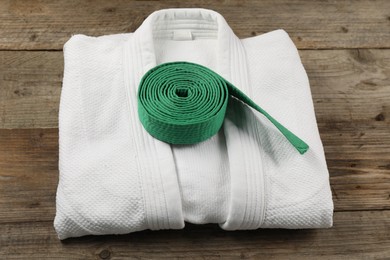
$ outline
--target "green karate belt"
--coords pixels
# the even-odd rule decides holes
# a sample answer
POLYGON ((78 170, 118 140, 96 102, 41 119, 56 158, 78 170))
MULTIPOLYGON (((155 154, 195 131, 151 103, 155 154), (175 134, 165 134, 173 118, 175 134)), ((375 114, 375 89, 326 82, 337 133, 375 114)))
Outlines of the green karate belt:
POLYGON ((261 113, 273 123, 276 127, 299 152, 302 155, 308 150, 309 146, 298 137, 287 129, 242 92, 232 84, 213 71, 203 66, 197 64, 186 62, 172 62, 159 65, 150 70, 142 77, 138 91, 138 110, 139 118, 146 131, 154 137, 167 143, 174 144, 194 144, 205 140, 216 134, 222 126, 224 119, 228 103, 228 99, 230 95, 240 100, 261 113))

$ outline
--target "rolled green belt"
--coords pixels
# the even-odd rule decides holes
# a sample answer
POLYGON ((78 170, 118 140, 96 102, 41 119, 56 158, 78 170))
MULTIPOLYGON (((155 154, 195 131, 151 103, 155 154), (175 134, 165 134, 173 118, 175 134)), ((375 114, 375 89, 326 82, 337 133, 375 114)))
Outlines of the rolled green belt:
POLYGON ((297 136, 288 130, 236 87, 216 73, 205 67, 197 64, 186 62, 172 62, 159 65, 151 69, 142 77, 138 91, 138 112, 140 120, 147 132, 156 138, 167 143, 174 144, 194 144, 205 140, 216 134, 222 126, 224 119, 228 103, 228 99, 230 95, 240 100, 261 113, 272 122, 294 147, 302 154, 308 150, 309 146, 297 136))

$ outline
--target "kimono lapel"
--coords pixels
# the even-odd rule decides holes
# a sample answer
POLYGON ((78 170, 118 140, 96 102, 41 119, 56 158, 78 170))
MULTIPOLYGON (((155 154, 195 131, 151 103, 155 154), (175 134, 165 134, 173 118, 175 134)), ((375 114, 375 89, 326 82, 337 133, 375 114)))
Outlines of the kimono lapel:
MULTIPOLYGON (((216 72, 246 93, 251 96, 245 50, 241 42, 221 15, 211 10, 199 9, 168 9, 155 12, 148 17, 132 36, 125 47, 126 57, 124 62, 130 66, 126 69, 128 85, 127 87, 130 109, 134 114, 131 120, 137 120, 137 100, 136 100, 138 85, 143 75, 150 69, 157 65, 154 46, 156 37, 164 37, 164 30, 157 35, 155 29, 160 24, 165 23, 185 29, 203 28, 205 21, 210 27, 214 24, 216 29, 217 51, 216 55, 217 63, 216 72)), ((180 194, 172 151, 170 145, 157 140, 148 135, 138 121, 134 126, 137 133, 135 143, 144 144, 138 148, 143 182, 147 219, 152 229, 169 228, 180 228, 183 224, 183 214, 180 201, 180 194), (153 164, 147 162, 153 160, 153 164)), ((227 137, 226 141, 229 157, 231 180, 231 200, 226 222, 220 224, 224 229, 257 228, 263 222, 263 214, 257 214, 263 210, 263 205, 253 205, 263 200, 262 180, 255 188, 247 180, 258 179, 258 175, 262 175, 262 166, 258 150, 253 151, 251 148, 255 149, 254 142, 244 129, 250 126, 239 129, 233 117, 232 124, 222 126, 227 137), (248 218, 252 219, 249 225, 242 226, 241 223, 245 222, 248 218), (247 200, 247 193, 256 194, 247 200), (249 148, 242 146, 252 143, 249 148), (252 214, 244 213, 249 210, 252 214), (243 159, 237 162, 237 158, 243 159)), ((165 37, 169 37, 167 30, 165 37)))

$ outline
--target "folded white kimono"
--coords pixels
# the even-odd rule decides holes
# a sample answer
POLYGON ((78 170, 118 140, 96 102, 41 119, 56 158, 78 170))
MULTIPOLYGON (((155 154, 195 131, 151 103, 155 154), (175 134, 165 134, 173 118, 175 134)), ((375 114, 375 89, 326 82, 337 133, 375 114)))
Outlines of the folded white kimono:
POLYGON ((326 163, 315 117, 308 79, 295 46, 285 31, 278 30, 258 36, 240 40, 235 35, 222 16, 214 11, 202 9, 168 9, 152 13, 134 33, 94 37, 75 35, 64 45, 65 66, 59 118, 60 178, 57 193, 57 210, 54 225, 60 239, 91 234, 121 234, 147 229, 179 229, 184 227, 185 221, 198 224, 217 223, 225 230, 268 228, 323 228, 332 226, 333 206, 326 163), (311 148, 302 156, 263 115, 234 99, 230 101, 223 127, 216 136, 194 145, 169 145, 150 136, 141 125, 137 112, 137 90, 141 77, 150 69, 159 64, 173 61, 188 61, 206 66, 234 84, 287 128, 307 143, 311 148))

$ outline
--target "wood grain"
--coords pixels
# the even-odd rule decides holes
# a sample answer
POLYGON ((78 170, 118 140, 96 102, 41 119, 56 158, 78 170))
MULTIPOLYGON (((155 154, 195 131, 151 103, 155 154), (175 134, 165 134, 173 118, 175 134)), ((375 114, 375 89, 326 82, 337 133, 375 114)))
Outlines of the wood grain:
POLYGON ((59 101, 62 82, 63 68, 63 61, 62 52, 46 52, 0 51, 0 128, 21 128, 58 127, 58 115, 59 101))
POLYGON ((61 243, 57 238, 52 226, 52 222, 38 222, 17 224, 13 223, 0 225, 0 256, 9 259, 40 259, 45 258, 54 259, 122 259, 126 258, 167 259, 177 258, 216 259, 224 258, 288 259, 386 259, 390 254, 390 211, 381 211, 359 212, 339 212, 334 215, 335 224, 334 228, 323 230, 265 230, 228 232, 220 229, 215 225, 206 225, 202 226, 188 225, 184 230, 156 231, 145 231, 119 236, 91 236, 68 239, 61 243))
POLYGON ((58 129, 45 129, 15 130, 0 130, 0 224, 7 222, 36 221, 45 221, 54 219, 55 209, 55 197, 58 180, 58 129))
POLYGON ((24 1, 20 0, 0 1, 0 50, 60 50, 67 39, 73 34, 81 33, 94 36, 117 33, 131 32, 137 29, 144 19, 155 10, 166 8, 182 8, 201 7, 215 10, 223 15, 239 37, 247 37, 282 28, 289 32, 299 49, 340 48, 390 48, 389 26, 390 22, 390 2, 386 0, 354 0, 336 1, 272 0, 258 1, 254 0, 240 1, 213 1, 209 0, 193 1, 180 1, 176 0, 162 1, 136 1, 116 0, 106 1, 102 0, 92 1, 63 0, 59 1, 37 0, 24 1))
MULTIPOLYGON (((0 224, 11 222, 53 221, 55 213, 55 196, 58 180, 58 129, 1 129, 0 134, 0 207, 0 224)), ((390 209, 390 173, 388 152, 384 152, 376 159, 362 159, 328 158, 328 166, 330 171, 333 196, 336 211, 359 210, 379 210, 390 209)), ((337 150, 338 144, 330 147, 337 150)), ((328 145, 324 148, 328 154, 328 145)), ((362 150, 361 156, 365 155, 362 150)))

